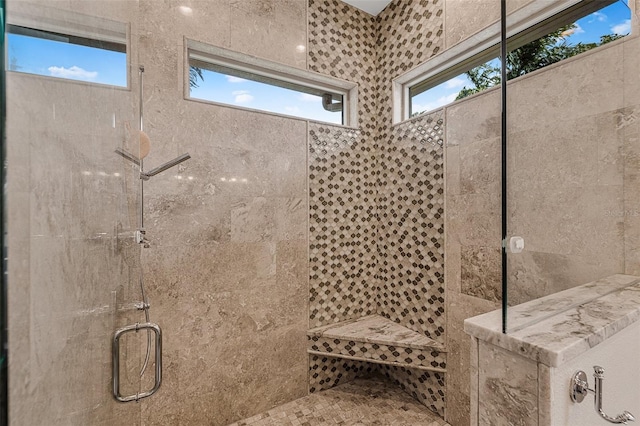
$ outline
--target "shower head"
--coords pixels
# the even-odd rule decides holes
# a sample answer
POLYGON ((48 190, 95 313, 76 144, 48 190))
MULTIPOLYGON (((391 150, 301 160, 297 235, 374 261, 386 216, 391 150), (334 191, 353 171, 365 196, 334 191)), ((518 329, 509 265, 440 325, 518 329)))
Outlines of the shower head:
POLYGON ((149 178, 154 176, 191 158, 191 156, 187 153, 182 155, 159 166, 153 169, 148 172, 141 173, 141 178, 144 180, 148 180, 149 178))

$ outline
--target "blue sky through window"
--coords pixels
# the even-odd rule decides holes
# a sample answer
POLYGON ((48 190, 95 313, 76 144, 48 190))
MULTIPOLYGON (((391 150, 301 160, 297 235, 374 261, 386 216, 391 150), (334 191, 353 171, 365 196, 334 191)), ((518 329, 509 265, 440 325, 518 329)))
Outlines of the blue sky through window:
POLYGON ((127 83, 127 62, 125 53, 118 52, 40 38, 8 33, 7 38, 8 54, 7 69, 32 74, 49 76, 126 87, 127 83))
POLYGON ((202 69, 203 77, 197 81, 198 87, 191 88, 190 94, 191 98, 213 101, 236 106, 249 108, 337 124, 342 124, 342 112, 332 112, 324 110, 321 97, 242 78, 202 69))
MULTIPOLYGON (((8 69, 14 71, 126 87, 127 83, 127 65, 126 54, 118 52, 70 43, 12 33, 7 33, 8 47, 8 69)), ((342 124, 342 112, 327 112, 322 106, 321 97, 227 75, 203 69, 203 79, 198 79, 198 87, 191 90, 191 97, 272 112, 338 124, 342 124)))
MULTIPOLYGON (((628 0, 621 0, 576 21, 576 27, 571 34, 565 37, 569 44, 588 43, 600 42, 600 36, 608 34, 626 35, 630 33, 631 27, 631 12, 627 5, 628 0)), ((463 87, 475 87, 464 73, 411 98, 411 114, 437 109, 454 101, 463 87)), ((500 67, 499 59, 494 59, 488 63, 500 67)))
MULTIPOLYGON (((120 86, 127 86, 127 67, 126 54, 102 49, 9 33, 7 37, 8 53, 7 69, 22 72, 120 86)), ((199 87, 191 89, 191 97, 300 117, 334 123, 342 123, 342 113, 325 111, 321 106, 321 97, 226 75, 203 69, 204 81, 198 80, 199 87)), ((566 38, 571 44, 598 42, 603 34, 626 34, 630 33, 631 19, 626 0, 619 1, 577 21, 577 28, 566 38)), ((462 74, 412 98, 412 112, 426 111, 438 108, 454 101, 462 86, 472 87, 472 83, 462 74)))

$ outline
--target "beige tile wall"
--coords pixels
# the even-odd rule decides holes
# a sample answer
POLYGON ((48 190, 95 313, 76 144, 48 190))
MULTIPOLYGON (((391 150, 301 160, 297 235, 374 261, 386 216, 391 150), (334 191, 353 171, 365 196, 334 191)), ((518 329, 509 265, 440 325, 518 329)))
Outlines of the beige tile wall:
MULTIPOLYGON (((21 355, 11 359, 12 425, 94 424, 226 424, 306 394, 308 361, 305 349, 308 322, 306 121, 185 101, 182 86, 184 36, 306 69, 306 1, 191 1, 192 16, 178 14, 179 2, 56 2, 55 7, 114 19, 131 24, 132 91, 106 89, 30 76, 10 75, 9 84, 10 198, 11 245, 17 255, 10 261, 11 277, 25 284, 10 286, 12 353, 21 355), (135 228, 136 174, 112 151, 125 140, 124 121, 136 124, 138 63, 145 65, 145 128, 151 139, 152 151, 145 161, 148 169, 188 150, 193 159, 148 181, 145 188, 146 230, 152 246, 141 254, 152 317, 164 330, 164 382, 158 394, 138 404, 116 404, 110 393, 111 372, 110 339, 116 327, 142 320, 139 314, 113 313, 113 291, 120 305, 138 301, 139 247, 115 239, 115 229, 130 231, 135 228), (120 178, 97 176, 101 172, 120 172, 120 178), (112 111, 117 113, 117 128, 110 128, 112 111), (239 178, 234 184, 221 178, 239 178)), ((123 391, 135 392, 148 385, 149 377, 141 381, 135 377, 145 350, 140 339, 131 338, 125 345, 127 364, 123 391)))
POLYGON ((307 125, 304 121, 183 100, 182 78, 184 37, 298 67, 306 68, 306 53, 297 46, 306 46, 306 3, 302 1, 202 1, 189 4, 194 13, 189 17, 178 14, 179 1, 163 2, 141 1, 139 61, 146 67, 146 127, 154 148, 146 161, 150 168, 187 151, 193 156, 188 162, 149 181, 145 188, 147 204, 147 234, 152 246, 141 254, 155 318, 165 330, 166 384, 158 396, 142 403, 142 424, 227 424, 307 394, 306 330, 308 325, 307 180, 306 158, 307 125))
MULTIPOLYGON (((445 47, 448 49, 480 31, 490 25, 500 20, 500 0, 445 0, 445 20, 444 24, 445 42, 445 47)), ((525 6, 535 0, 507 0, 506 5, 508 14, 525 6)))
MULTIPOLYGON (((13 414, 25 424, 39 424, 45 414, 55 424, 123 421, 127 424, 220 424, 251 415, 306 393, 308 360, 305 350, 308 287, 306 157, 307 125, 304 121, 185 101, 182 84, 184 37, 306 69, 307 19, 306 1, 244 0, 192 1, 192 16, 178 14, 179 2, 143 0, 135 3, 109 1, 98 11, 85 1, 56 2, 57 7, 132 23, 132 66, 146 65, 145 124, 152 141, 152 151, 145 163, 152 166, 189 150, 192 160, 155 178, 146 185, 147 230, 152 246, 141 254, 153 316, 165 332, 165 381, 160 394, 137 405, 115 405, 109 395, 110 367, 108 339, 116 326, 132 321, 134 316, 94 310, 112 304, 114 290, 120 304, 137 300, 137 247, 118 245, 113 233, 118 221, 128 230, 135 225, 135 174, 111 153, 124 138, 123 121, 135 122, 135 103, 128 92, 107 90, 25 76, 9 75, 9 140, 30 142, 9 144, 9 220, 11 253, 10 276, 26 285, 10 286, 12 351, 30 355, 11 360, 13 414), (81 174, 106 167, 121 171, 123 179, 110 181, 81 174), (114 109, 120 118, 116 129, 103 125, 114 109), (84 373, 99 368, 99 386, 84 373), (240 177, 243 186, 221 181, 222 177, 240 177), (63 397, 72 391, 86 396, 81 400, 63 397), (65 106, 53 121, 53 104, 65 106), (93 236, 103 231, 110 237, 97 240, 93 236)), ((636 38, 530 76, 513 84, 511 165, 523 172, 513 178, 510 208, 513 230, 524 233, 532 250, 510 261, 515 300, 524 300, 615 272, 637 273, 640 268, 634 184, 639 135, 636 38), (585 89, 600 88, 602 96, 583 97, 585 89)), ((462 331, 462 319, 496 308, 499 297, 499 97, 495 90, 446 108, 446 208, 447 416, 451 424, 468 424, 469 341, 462 331)), ((457 43, 496 19, 488 14, 467 19, 470 8, 461 0, 448 0, 442 14, 421 15, 410 29, 422 35, 421 19, 443 19, 443 48, 430 45, 429 56, 457 43)), ((376 124, 384 122, 387 91, 381 81, 363 84, 361 127, 368 136, 377 135, 376 124)), ((411 15, 411 5, 399 0, 393 3, 402 13, 383 12, 387 40, 392 41, 394 18, 411 15)), ((358 26, 338 33, 315 33, 314 39, 343 37, 357 43, 358 26)), ((133 378, 140 348, 131 341, 128 374, 133 378)), ((347 80, 376 68, 355 60, 347 80)), ((414 53, 410 37, 390 51, 414 53)), ((405 57, 392 65, 392 77, 408 67, 405 57)), ((371 19, 361 15, 361 25, 371 34, 371 19)), ((309 68, 320 70, 309 52, 309 68)), ((361 51, 374 57, 369 44, 361 51)), ((339 51, 333 59, 345 63, 339 51)), ((374 148, 384 141, 371 139, 374 148)))

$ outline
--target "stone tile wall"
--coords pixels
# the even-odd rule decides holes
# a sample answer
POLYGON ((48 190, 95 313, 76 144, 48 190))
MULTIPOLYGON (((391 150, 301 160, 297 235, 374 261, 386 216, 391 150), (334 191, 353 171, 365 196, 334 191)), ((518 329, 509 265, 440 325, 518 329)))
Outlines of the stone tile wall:
MULTIPOLYGON (((225 424, 305 395, 308 387, 308 358, 305 345, 308 322, 307 129, 306 121, 183 100, 184 37, 306 69, 306 13, 306 1, 219 1, 191 1, 192 16, 180 14, 178 1, 102 2, 57 2, 57 8, 108 17, 131 25, 131 69, 145 65, 145 130, 151 139, 151 152, 144 162, 149 169, 187 151, 193 158, 145 183, 145 224, 151 247, 140 254, 140 246, 122 246, 115 232, 132 232, 136 225, 137 175, 113 150, 127 140, 123 122, 136 123, 138 83, 133 71, 130 92, 23 75, 11 75, 9 98, 12 196, 11 226, 15 253, 10 264, 12 280, 25 278, 27 285, 11 287, 12 353, 25 354, 12 360, 12 418, 23 419, 25 425, 42 424, 43 415, 53 424, 225 424), (142 320, 140 313, 115 315, 113 291, 122 309, 139 300, 138 274, 142 264, 152 319, 164 330, 164 379, 159 393, 137 404, 116 404, 110 393, 111 372, 110 339, 116 327, 142 320), (110 127, 116 112, 116 128, 110 127)), ((130 338, 126 346, 126 391, 145 390, 150 378, 135 379, 145 352, 141 339, 130 338)), ((12 2, 12 7, 31 7, 27 2, 12 2)))
MULTIPOLYGON (((445 374, 436 372, 420 370, 389 365, 378 365, 378 371, 390 381, 398 386, 404 391, 442 417, 446 419, 445 386, 445 374)), ((457 410, 457 407, 452 407, 452 410, 457 410)))
POLYGON ((376 371, 376 366, 370 363, 339 358, 318 355, 316 354, 309 354, 309 392, 314 393, 318 391, 329 389, 340 384, 347 383, 357 378, 366 378, 372 376, 376 371))
POLYGON ((308 309, 307 182, 306 156, 307 124, 301 120, 184 100, 182 84, 184 37, 296 67, 306 68, 306 52, 298 46, 306 46, 306 3, 302 0, 280 1, 224 0, 191 2, 192 16, 178 14, 179 1, 160 2, 141 1, 139 61, 147 68, 145 102, 147 130, 153 145, 146 162, 150 167, 188 151, 193 158, 149 181, 146 187, 148 224, 146 233, 152 244, 142 255, 152 306, 151 315, 164 327, 166 338, 164 353, 170 363, 165 374, 167 386, 157 396, 142 403, 142 424, 226 424, 302 396, 307 392, 308 359, 305 348, 308 309))
MULTIPOLYGON (((444 334, 444 324, 429 323, 414 305, 424 298, 438 316, 443 316, 443 228, 442 159, 439 153, 421 150, 410 161, 428 164, 437 182, 427 182, 415 176, 403 175, 399 180, 394 176, 387 181, 388 174, 380 178, 384 170, 396 169, 386 161, 401 162, 403 153, 388 150, 391 112, 390 95, 390 80, 415 64, 411 60, 417 47, 416 63, 438 52, 440 48, 442 6, 439 1, 393 2, 373 23, 366 20, 362 12, 336 0, 320 2, 313 0, 309 2, 310 30, 309 56, 311 69, 337 76, 371 57, 377 58, 374 68, 376 77, 377 110, 375 134, 367 126, 370 104, 359 99, 362 141, 352 144, 351 152, 344 149, 345 143, 313 128, 310 134, 310 205, 312 252, 318 251, 318 245, 312 241, 331 241, 331 231, 326 225, 319 226, 323 220, 336 223, 363 223, 356 235, 339 229, 341 238, 332 238, 339 247, 359 246, 368 254, 376 251, 379 258, 385 258, 385 265, 374 278, 362 265, 383 265, 377 258, 360 259, 358 268, 350 268, 354 275, 347 280, 338 271, 350 263, 337 263, 339 250, 330 246, 319 256, 312 256, 312 262, 335 266, 316 269, 325 270, 326 284, 314 284, 316 273, 313 265, 311 288, 313 300, 328 286, 334 290, 326 296, 338 300, 328 309, 342 312, 318 322, 316 309, 312 308, 312 327, 353 317, 350 305, 343 302, 350 297, 362 304, 372 295, 368 287, 377 282, 376 312, 423 333, 436 340, 444 334), (389 252, 397 249, 374 244, 368 235, 373 235, 381 241, 400 232, 399 238, 412 227, 423 229, 425 236, 418 239, 412 253, 436 264, 422 283, 423 271, 414 271, 417 279, 406 284, 415 287, 403 296, 405 280, 389 271, 405 267, 399 264, 409 256, 389 252), (400 229, 389 230, 389 236, 381 233, 391 226, 380 220, 380 208, 386 209, 388 204, 407 201, 388 197, 403 197, 401 185, 424 186, 422 195, 413 201, 416 210, 406 218, 412 225, 399 219, 400 229), (427 32, 414 37, 403 26, 422 28, 428 21, 427 32), (382 295, 385 286, 398 286, 398 293, 382 295), (340 185, 351 186, 352 193, 345 199, 340 185), (338 218, 319 216, 322 211, 342 216, 338 218), (342 40, 333 35, 343 35, 348 40, 345 47, 342 40), (314 163, 326 164, 325 170, 314 163), (426 209, 418 211, 423 201, 426 209), (364 217, 356 209, 367 212, 364 217), (434 202, 425 202, 430 196, 434 202), (356 285, 354 279, 362 280, 356 285)), ((409 138, 419 146, 426 143, 441 147, 444 122, 440 117, 435 124, 409 130, 396 138, 409 138)), ((371 84, 369 71, 362 73, 353 72, 348 76, 367 91, 371 84)), ((364 316, 374 311, 370 308, 364 308, 364 316)), ((335 130, 342 137, 345 130, 335 130)), ((408 162, 397 167, 411 167, 408 162)))

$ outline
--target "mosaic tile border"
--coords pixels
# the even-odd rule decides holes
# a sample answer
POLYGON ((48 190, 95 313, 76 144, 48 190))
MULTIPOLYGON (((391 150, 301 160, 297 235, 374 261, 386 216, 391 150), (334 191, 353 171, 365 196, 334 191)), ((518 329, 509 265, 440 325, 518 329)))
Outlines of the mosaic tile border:
POLYGON ((444 49, 444 0, 394 0, 377 16, 376 20, 378 32, 377 41, 376 71, 378 119, 378 136, 380 145, 384 145, 388 137, 387 133, 391 129, 393 104, 392 95, 392 80, 405 72, 426 61, 444 49))
POLYGON ((329 389, 343 383, 347 383, 352 381, 357 378, 366 378, 371 376, 375 372, 375 368, 371 363, 343 359, 334 357, 309 354, 309 393, 313 393, 319 391, 329 389))
POLYGON ((446 405, 445 394, 445 374, 414 369, 380 364, 377 370, 389 380, 399 386, 404 391, 411 395, 415 399, 443 418, 445 418, 445 409, 446 405))
POLYGON ((422 367, 426 369, 446 369, 446 354, 433 349, 420 349, 405 347, 385 345, 373 343, 339 339, 316 336, 308 336, 309 350, 317 352, 321 352, 333 357, 345 356, 370 359, 370 362, 376 363, 382 361, 395 364, 399 366, 412 367, 422 367))

